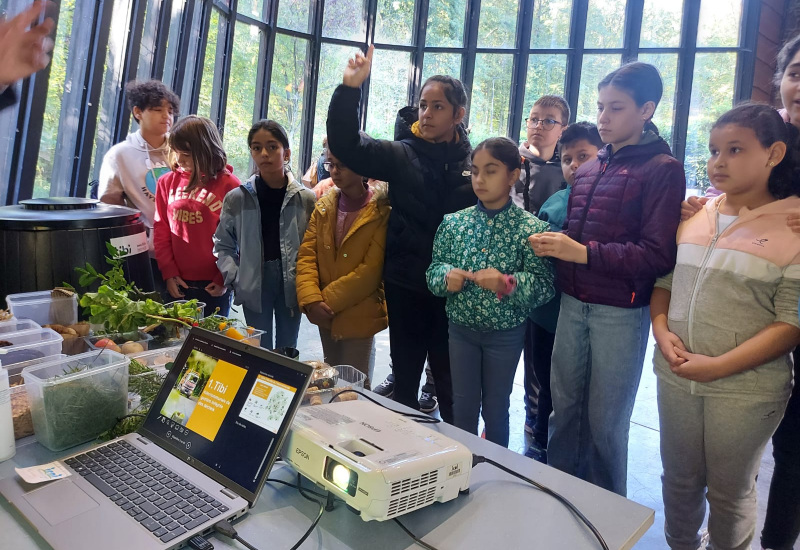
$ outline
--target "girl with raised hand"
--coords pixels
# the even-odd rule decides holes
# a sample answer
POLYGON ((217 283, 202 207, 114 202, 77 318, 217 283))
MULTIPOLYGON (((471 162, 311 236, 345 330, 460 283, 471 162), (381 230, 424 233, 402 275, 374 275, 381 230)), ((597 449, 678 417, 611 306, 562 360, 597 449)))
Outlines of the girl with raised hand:
POLYGON ((388 224, 384 279, 390 329, 390 342, 394 378, 393 399, 419 410, 418 395, 421 377, 427 356, 432 367, 442 418, 452 423, 452 399, 448 342, 448 326, 444 299, 430 294, 424 274, 431 262, 434 235, 444 216, 475 204, 476 200, 470 181, 470 144, 462 122, 466 111, 467 95, 461 82, 453 77, 437 75, 426 80, 421 89, 418 107, 405 107, 399 111, 395 128, 395 141, 377 140, 359 131, 360 87, 370 74, 373 50, 372 45, 365 56, 359 52, 345 70, 342 84, 334 91, 329 108, 327 124, 329 150, 350 169, 363 176, 388 182, 391 212, 388 224))
POLYGON ((564 233, 544 233, 531 236, 530 242, 537 255, 556 258, 557 281, 562 297, 552 357, 551 389, 553 406, 548 445, 548 464, 619 494, 626 496, 627 460, 629 424, 641 374, 650 328, 649 301, 655 279, 673 269, 676 251, 675 238, 685 186, 684 166, 672 156, 668 144, 659 136, 652 118, 663 91, 662 80, 655 66, 638 62, 622 66, 605 77, 599 84, 597 127, 605 148, 598 153, 598 158, 581 166, 576 172, 568 206, 567 225, 564 233))
POLYGON ((295 180, 289 167, 291 152, 288 136, 284 128, 275 121, 262 119, 254 124, 248 133, 247 142, 257 171, 246 183, 229 194, 224 201, 219 227, 214 237, 217 264, 224 277, 225 284, 234 290, 234 304, 242 304, 247 324, 266 331, 261 338, 262 346, 269 349, 280 348, 296 348, 301 316, 298 306, 295 286, 297 254, 314 206, 314 193, 295 180))

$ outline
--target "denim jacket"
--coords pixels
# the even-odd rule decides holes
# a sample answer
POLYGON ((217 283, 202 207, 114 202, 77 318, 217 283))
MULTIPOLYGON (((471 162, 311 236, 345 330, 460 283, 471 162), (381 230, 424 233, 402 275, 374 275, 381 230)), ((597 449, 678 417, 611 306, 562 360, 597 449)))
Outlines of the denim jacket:
MULTIPOLYGON (((263 250, 261 220, 261 212, 256 192, 254 175, 244 184, 229 192, 224 199, 219 224, 214 236, 214 253, 217 258, 217 265, 224 278, 224 284, 234 291, 234 305, 244 304, 251 310, 261 313, 263 250)), ((295 279, 297 254, 314 207, 314 193, 295 181, 292 174, 288 173, 288 183, 280 215, 280 248, 286 306, 293 309, 297 307, 295 279)))

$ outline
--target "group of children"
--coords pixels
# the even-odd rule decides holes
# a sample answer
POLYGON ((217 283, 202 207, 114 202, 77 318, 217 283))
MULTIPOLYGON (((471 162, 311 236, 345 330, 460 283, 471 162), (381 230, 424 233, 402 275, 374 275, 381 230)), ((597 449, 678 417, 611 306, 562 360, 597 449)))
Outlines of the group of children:
MULTIPOLYGON (((463 125, 468 97, 458 79, 435 75, 422 85, 419 107, 400 110, 394 141, 375 140, 359 131, 359 90, 371 70, 372 48, 350 60, 329 107, 326 162, 334 187, 315 202, 314 193, 296 181, 288 167, 291 150, 286 132, 276 121, 257 121, 246 138, 257 171, 243 184, 233 175, 214 124, 203 117, 187 116, 170 128, 178 107, 172 96, 155 94, 133 108, 141 131, 128 141, 131 158, 141 155, 147 176, 125 186, 110 176, 101 181, 101 198, 129 199, 152 221, 156 260, 171 297, 196 297, 226 313, 231 289, 249 324, 267 331, 261 344, 269 348, 296 347, 301 312, 318 327, 327 362, 353 365, 373 379, 374 335, 389 326, 396 400, 416 409, 420 378, 426 359, 430 362, 444 420, 475 434, 482 414, 486 439, 507 446, 509 434, 509 399, 519 356, 525 348, 527 426, 535 440, 528 455, 624 496, 626 492, 628 429, 651 326, 655 337, 667 541, 672 549, 697 549, 707 494, 711 509, 708 531, 715 548, 748 548, 755 529, 755 478, 763 449, 781 420, 791 390, 792 364, 788 354, 800 341, 800 241, 786 221, 800 206, 800 182, 795 175, 795 135, 771 107, 759 105, 738 106, 719 118, 711 132, 708 172, 720 195, 678 227, 685 190, 684 171, 651 121, 662 95, 662 81, 654 66, 633 62, 612 72, 599 83, 597 123, 569 124, 569 109, 562 97, 543 96, 527 118, 527 141, 520 147, 508 138, 491 138, 472 148, 463 125), (168 146, 171 161, 155 164, 152 153, 168 146), (155 194, 154 214, 136 201, 155 194), (157 167, 170 167, 153 188, 157 167)), ((113 150, 108 165, 126 155, 113 150)))

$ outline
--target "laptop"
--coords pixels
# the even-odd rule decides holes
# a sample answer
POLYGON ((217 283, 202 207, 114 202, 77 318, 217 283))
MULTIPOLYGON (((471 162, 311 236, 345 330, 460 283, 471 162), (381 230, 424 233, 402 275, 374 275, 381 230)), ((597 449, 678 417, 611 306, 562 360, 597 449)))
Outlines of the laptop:
POLYGON ((197 328, 189 334, 139 431, 62 459, 73 475, 47 484, 29 485, 16 475, 0 481, 0 491, 55 550, 157 549, 164 550, 182 547, 191 536, 212 533, 215 522, 241 517, 254 505, 279 452, 310 379, 313 366, 197 328))

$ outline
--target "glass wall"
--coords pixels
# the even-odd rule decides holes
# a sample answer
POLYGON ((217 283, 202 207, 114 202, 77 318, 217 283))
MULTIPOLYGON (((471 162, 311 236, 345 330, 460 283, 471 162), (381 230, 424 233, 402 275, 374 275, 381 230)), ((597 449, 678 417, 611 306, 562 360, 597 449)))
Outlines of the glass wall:
MULTIPOLYGON (((6 203, 34 196, 60 195, 86 190, 88 181, 97 177, 102 157, 111 145, 136 128, 127 111, 123 86, 128 79, 156 77, 181 95, 182 112, 210 116, 220 128, 230 163, 243 179, 251 172, 246 136, 253 121, 266 116, 284 125, 292 143, 292 169, 299 177, 321 151, 329 100, 350 57, 367 43, 377 44, 369 87, 362 90, 362 128, 374 137, 392 139, 397 110, 416 103, 422 81, 435 73, 461 77, 469 93, 468 123, 473 143, 498 134, 524 139, 524 120, 536 99, 544 94, 562 94, 570 104, 573 120, 596 120, 597 82, 625 61, 637 59, 656 65, 663 76, 664 95, 653 120, 686 166, 688 186, 707 186, 704 166, 709 123, 752 88, 752 69, 743 66, 755 44, 741 41, 755 34, 743 0, 685 0, 681 1, 571 0, 342 0, 320 2, 308 0, 122 0, 99 7, 74 0, 60 1, 52 65, 22 100, 31 102, 33 140, 26 139, 12 123, 0 129, 0 179, 19 192, 5 192, 6 203), (31 161, 27 168, 10 156, 16 154, 31 161), (98 33, 97 19, 102 19, 109 33, 98 33)), ((0 0, 0 7, 13 12, 21 0, 0 0)))

